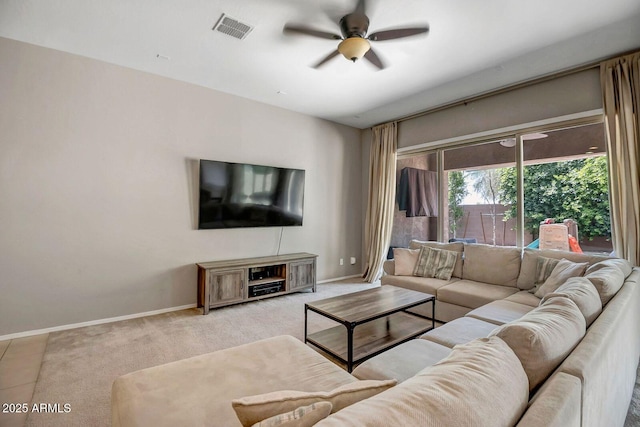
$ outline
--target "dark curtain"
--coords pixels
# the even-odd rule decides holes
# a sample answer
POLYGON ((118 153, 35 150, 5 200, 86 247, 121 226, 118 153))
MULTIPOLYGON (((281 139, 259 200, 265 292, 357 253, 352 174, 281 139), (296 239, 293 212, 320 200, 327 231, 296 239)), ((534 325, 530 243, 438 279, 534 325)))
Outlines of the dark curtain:
POLYGON ((437 172, 411 168, 408 167, 401 170, 400 178, 397 191, 397 201, 399 206, 399 210, 405 210, 407 217, 423 216, 434 217, 438 216, 437 191, 437 172))

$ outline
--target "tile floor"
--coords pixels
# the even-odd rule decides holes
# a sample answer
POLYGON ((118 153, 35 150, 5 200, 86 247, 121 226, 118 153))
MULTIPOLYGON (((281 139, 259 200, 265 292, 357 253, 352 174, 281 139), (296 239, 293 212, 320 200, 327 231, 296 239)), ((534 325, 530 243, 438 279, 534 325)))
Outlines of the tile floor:
POLYGON ((29 412, 16 413, 16 404, 27 404, 27 410, 30 406, 34 389, 48 340, 48 334, 3 341, 0 342, 0 427, 23 427, 29 412))

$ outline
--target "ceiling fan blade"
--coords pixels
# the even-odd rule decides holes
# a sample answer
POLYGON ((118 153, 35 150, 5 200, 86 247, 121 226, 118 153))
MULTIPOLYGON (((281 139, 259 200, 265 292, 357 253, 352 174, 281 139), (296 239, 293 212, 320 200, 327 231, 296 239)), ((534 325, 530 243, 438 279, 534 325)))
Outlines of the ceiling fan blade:
POLYGON ((407 28, 388 30, 380 31, 372 33, 367 38, 372 41, 381 41, 395 39, 412 36, 428 32, 430 27, 426 26, 425 27, 407 28))
POLYGON ((283 29, 283 33, 293 33, 307 35, 326 39, 335 40, 340 40, 343 38, 336 34, 331 33, 310 28, 301 26, 291 25, 287 24, 283 29))
POLYGON ((380 69, 384 69, 386 67, 385 66, 373 49, 370 49, 364 56, 364 57, 377 67, 380 69))
POLYGON ((335 50, 321 60, 317 63, 312 66, 312 68, 318 68, 320 67, 333 58, 338 55, 339 55, 339 51, 337 50, 335 50))

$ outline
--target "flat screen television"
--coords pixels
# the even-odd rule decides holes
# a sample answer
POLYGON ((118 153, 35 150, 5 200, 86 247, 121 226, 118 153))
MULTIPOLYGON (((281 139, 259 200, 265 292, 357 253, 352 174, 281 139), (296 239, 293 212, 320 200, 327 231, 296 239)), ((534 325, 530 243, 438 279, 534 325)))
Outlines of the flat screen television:
POLYGON ((303 210, 305 170, 208 160, 199 160, 199 204, 198 229, 212 229, 250 227, 291 226, 301 226, 303 221, 303 210))

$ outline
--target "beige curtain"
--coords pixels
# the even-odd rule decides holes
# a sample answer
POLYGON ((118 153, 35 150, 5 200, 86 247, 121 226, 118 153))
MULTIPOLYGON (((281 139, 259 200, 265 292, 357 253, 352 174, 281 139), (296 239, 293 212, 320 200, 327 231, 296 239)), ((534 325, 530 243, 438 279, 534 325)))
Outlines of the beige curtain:
POLYGON ((640 265, 640 146, 640 128, 639 124, 640 104, 640 51, 633 54, 606 61, 601 64, 601 75, 609 168, 612 237, 614 250, 617 256, 627 259, 635 265, 640 265))
POLYGON ((365 240, 366 260, 364 276, 366 281, 373 282, 380 277, 382 265, 386 257, 390 241, 393 222, 393 215, 395 203, 396 170, 397 132, 397 123, 393 122, 377 126, 372 129, 373 137, 371 147, 369 173, 369 188, 365 227, 365 240))

